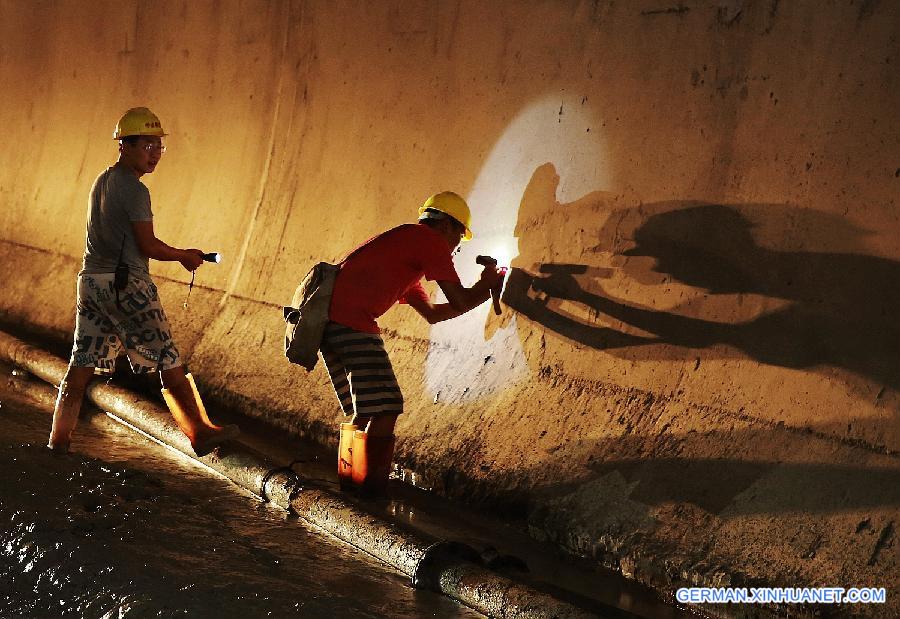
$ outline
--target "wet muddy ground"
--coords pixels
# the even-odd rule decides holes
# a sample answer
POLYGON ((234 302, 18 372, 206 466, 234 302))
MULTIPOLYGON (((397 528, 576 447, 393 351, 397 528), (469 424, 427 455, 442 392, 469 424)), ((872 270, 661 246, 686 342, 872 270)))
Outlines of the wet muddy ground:
MULTIPOLYGON (((10 584, 0 585, 0 617, 15 616, 133 616, 278 616, 329 617, 347 610, 360 617, 481 616, 440 595, 411 589, 403 575, 279 509, 269 507, 199 463, 170 450, 110 420, 90 404, 84 406, 95 423, 81 420, 73 444, 74 455, 59 459, 43 449, 56 390, 33 376, 0 363, 0 485, 0 517, 12 523, 0 540, 0 576, 10 584)), ((654 591, 582 559, 564 555, 550 544, 534 542, 523 528, 399 482, 392 482, 392 498, 365 505, 365 510, 440 538, 464 541, 488 558, 491 568, 604 617, 686 619, 696 615, 662 601, 654 591)), ((332 450, 295 438, 217 407, 217 418, 242 424, 241 442, 284 464, 291 462, 300 476, 337 489, 332 450)), ((159 392, 123 371, 113 381, 153 399, 159 392)))
POLYGON ((4 367, 0 387, 0 522, 0 617, 267 617, 473 617, 482 616, 438 594, 412 589, 404 576, 274 508, 270 508, 204 468, 120 427, 101 428, 84 422, 78 428, 77 452, 64 457, 52 456, 44 447, 51 417, 10 386, 9 368, 4 367))

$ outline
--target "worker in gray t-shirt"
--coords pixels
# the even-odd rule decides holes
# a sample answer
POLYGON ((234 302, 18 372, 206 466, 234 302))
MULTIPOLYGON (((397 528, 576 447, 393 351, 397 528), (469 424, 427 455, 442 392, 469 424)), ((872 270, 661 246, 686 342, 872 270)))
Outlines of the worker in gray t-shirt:
POLYGON ((113 273, 120 262, 128 266, 131 275, 149 280, 149 258, 141 252, 137 245, 132 222, 153 222, 149 190, 124 163, 119 162, 102 173, 96 180, 91 190, 87 223, 86 245, 81 274, 94 274, 113 273))
POLYGON ((149 259, 180 262, 185 269, 192 272, 203 263, 202 252, 197 249, 180 249, 169 246, 155 236, 149 191, 139 178, 154 171, 165 149, 162 143, 164 133, 158 118, 148 108, 132 108, 119 120, 113 137, 119 142, 119 160, 96 179, 90 193, 83 269, 78 273, 76 324, 72 354, 66 375, 59 388, 48 447, 57 452, 67 452, 88 383, 94 374, 113 372, 116 358, 124 351, 134 373, 159 372, 165 400, 174 418, 198 456, 206 455, 221 443, 239 434, 237 426, 217 426, 210 421, 190 374, 186 374, 155 285, 149 275, 149 259))

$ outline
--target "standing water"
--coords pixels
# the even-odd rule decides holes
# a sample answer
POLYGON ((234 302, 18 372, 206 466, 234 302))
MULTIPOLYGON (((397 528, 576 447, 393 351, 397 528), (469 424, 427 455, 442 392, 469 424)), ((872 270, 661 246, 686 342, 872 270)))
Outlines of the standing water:
POLYGON ((144 617, 395 617, 481 617, 478 613, 436 593, 412 589, 404 575, 304 524, 281 510, 267 506, 201 466, 121 427, 99 428, 83 421, 77 430, 77 453, 55 457, 44 447, 51 418, 14 388, 18 381, 7 366, 0 366, 0 522, 0 617, 81 617, 85 618, 144 617))

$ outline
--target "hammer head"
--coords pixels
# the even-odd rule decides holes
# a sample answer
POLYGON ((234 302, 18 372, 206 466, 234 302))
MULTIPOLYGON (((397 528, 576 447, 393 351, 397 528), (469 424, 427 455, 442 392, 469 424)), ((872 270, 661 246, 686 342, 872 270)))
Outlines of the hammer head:
POLYGON ((489 256, 483 255, 478 255, 475 260, 477 264, 484 266, 497 266, 497 260, 489 256))

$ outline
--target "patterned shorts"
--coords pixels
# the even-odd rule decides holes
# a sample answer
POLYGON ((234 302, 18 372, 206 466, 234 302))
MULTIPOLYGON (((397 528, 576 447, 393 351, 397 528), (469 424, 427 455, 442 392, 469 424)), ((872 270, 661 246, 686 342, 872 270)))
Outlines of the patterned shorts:
POLYGON ((77 287, 77 316, 71 365, 77 367, 94 367, 97 373, 112 373, 116 359, 124 350, 135 375, 170 369, 182 365, 180 356, 171 336, 171 329, 159 299, 156 286, 150 281, 131 277, 125 290, 119 292, 119 305, 116 301, 116 292, 113 286, 114 274, 79 275, 77 287))
POLYGON ((320 351, 343 411, 346 415, 357 414, 361 416, 396 415, 403 412, 403 398, 392 367, 380 335, 361 332, 330 321, 326 326, 320 351))

